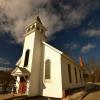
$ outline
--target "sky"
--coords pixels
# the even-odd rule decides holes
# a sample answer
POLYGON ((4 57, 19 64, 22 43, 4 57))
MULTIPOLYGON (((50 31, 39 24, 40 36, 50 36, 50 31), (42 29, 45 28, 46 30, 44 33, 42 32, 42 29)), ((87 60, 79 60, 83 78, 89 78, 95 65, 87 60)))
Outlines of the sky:
POLYGON ((47 32, 45 33, 46 37, 47 35, 48 43, 62 51, 66 54, 67 54, 73 58, 77 61, 78 61, 81 55, 86 63, 90 58, 99 59, 100 59, 100 0, 0 0, 0 66, 10 66, 15 67, 15 64, 19 58, 22 54, 23 45, 24 41, 25 27, 32 22, 38 14, 43 24, 47 29, 47 32))

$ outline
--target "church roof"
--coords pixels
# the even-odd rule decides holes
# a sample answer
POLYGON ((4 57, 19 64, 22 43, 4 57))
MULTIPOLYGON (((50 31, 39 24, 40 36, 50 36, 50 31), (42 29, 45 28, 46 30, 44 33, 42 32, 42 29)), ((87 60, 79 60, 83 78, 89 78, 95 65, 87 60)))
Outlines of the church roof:
POLYGON ((16 67, 11 73, 12 76, 19 76, 17 75, 21 76, 25 76, 30 74, 30 73, 26 68, 20 67, 16 67))
POLYGON ((42 42, 42 43, 52 49, 60 54, 64 53, 63 52, 55 48, 49 44, 43 41, 42 42))
POLYGON ((19 66, 21 62, 21 57, 20 57, 16 64, 16 66, 19 66))
POLYGON ((82 69, 84 69, 78 64, 80 63, 78 63, 73 59, 67 55, 63 53, 63 52, 59 50, 47 43, 43 41, 42 42, 42 43, 55 51, 60 54, 67 59, 71 61, 82 69))

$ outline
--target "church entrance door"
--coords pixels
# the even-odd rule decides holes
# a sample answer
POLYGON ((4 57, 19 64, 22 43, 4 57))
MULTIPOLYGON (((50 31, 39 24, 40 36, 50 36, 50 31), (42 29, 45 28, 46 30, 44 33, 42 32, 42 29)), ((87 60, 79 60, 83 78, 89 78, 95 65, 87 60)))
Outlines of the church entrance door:
POLYGON ((26 93, 27 87, 27 83, 25 79, 26 78, 27 80, 27 77, 24 78, 22 75, 20 78, 20 81, 18 93, 22 93, 20 94, 26 93))

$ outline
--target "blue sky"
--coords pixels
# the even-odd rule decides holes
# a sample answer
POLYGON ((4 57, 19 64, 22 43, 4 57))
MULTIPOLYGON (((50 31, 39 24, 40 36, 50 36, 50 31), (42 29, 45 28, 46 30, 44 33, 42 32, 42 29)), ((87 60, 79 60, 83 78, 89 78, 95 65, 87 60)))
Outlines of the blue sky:
POLYGON ((81 56, 82 56, 87 63, 88 59, 92 57, 92 58, 96 59, 100 58, 100 1, 98 0, 40 0, 42 1, 38 0, 37 1, 33 0, 6 0, 1 0, 0 3, 0 65, 2 66, 9 65, 14 67, 14 65, 20 56, 21 56, 23 47, 23 36, 25 32, 25 26, 32 22, 35 16, 39 14, 40 18, 44 25, 47 29, 46 35, 48 39, 48 43, 64 52, 65 53, 69 55, 78 61, 80 55, 81 56))

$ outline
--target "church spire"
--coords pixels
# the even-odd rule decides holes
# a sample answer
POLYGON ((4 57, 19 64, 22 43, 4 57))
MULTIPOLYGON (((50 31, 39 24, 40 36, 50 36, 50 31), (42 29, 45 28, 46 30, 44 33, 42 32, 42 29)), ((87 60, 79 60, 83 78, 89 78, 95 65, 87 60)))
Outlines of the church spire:
POLYGON ((36 18, 36 19, 38 22, 42 24, 42 23, 40 19, 38 15, 36 18))
POLYGON ((44 32, 48 30, 43 26, 43 25, 41 21, 39 16, 36 16, 35 19, 34 19, 32 24, 31 24, 27 27, 26 28, 26 35, 28 33, 29 35, 29 33, 37 30, 38 31, 42 33, 46 33, 44 32))

